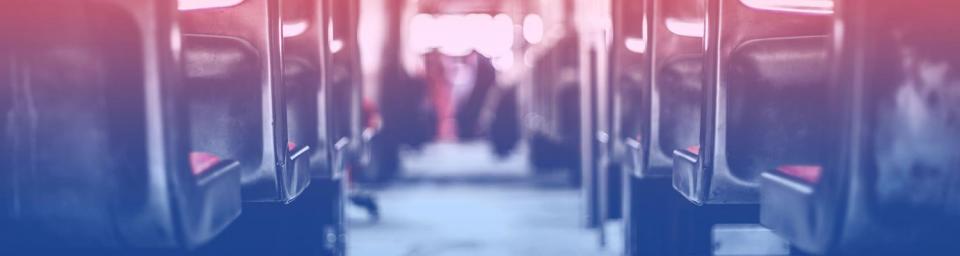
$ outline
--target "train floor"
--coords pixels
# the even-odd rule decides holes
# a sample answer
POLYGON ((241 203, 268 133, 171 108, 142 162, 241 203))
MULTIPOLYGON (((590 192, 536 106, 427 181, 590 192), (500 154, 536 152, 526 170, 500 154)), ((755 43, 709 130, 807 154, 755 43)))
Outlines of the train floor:
POLYGON ((404 152, 402 156, 405 171, 399 182, 388 187, 372 190, 380 203, 381 219, 372 223, 362 208, 348 207, 348 223, 349 229, 348 254, 358 256, 370 255, 393 256, 421 255, 426 256, 455 255, 618 255, 618 232, 608 228, 607 246, 599 246, 597 231, 584 228, 582 201, 578 190, 570 186, 562 175, 535 174, 527 166, 523 148, 507 158, 496 158, 486 143, 435 143, 418 152, 404 152))

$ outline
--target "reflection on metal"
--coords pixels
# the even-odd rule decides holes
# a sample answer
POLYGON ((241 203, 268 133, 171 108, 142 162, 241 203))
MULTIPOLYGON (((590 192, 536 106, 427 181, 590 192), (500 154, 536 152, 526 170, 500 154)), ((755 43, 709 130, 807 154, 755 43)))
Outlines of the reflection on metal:
POLYGON ((301 21, 297 21, 288 23, 284 23, 282 29, 283 37, 287 38, 291 37, 295 37, 303 34, 308 29, 309 25, 307 21, 299 20, 301 21))
POLYGON ((343 49, 344 45, 343 41, 338 39, 333 39, 335 40, 330 41, 330 44, 329 49, 331 53, 337 53, 343 49))
POLYGON ((641 53, 641 54, 646 52, 646 42, 643 38, 627 37, 624 42, 626 48, 630 51, 636 53, 641 53))
POLYGON ((665 21, 665 25, 669 31, 677 35, 691 37, 703 37, 705 27, 703 21, 686 21, 673 18, 667 18, 665 21))
POLYGON ((789 12, 807 13, 814 14, 833 14, 834 4, 833 0, 740 0, 741 3, 751 8, 765 10, 789 12))
POLYGON ((178 0, 178 9, 182 11, 191 10, 203 9, 216 8, 221 8, 235 6, 243 2, 245 0, 178 0))

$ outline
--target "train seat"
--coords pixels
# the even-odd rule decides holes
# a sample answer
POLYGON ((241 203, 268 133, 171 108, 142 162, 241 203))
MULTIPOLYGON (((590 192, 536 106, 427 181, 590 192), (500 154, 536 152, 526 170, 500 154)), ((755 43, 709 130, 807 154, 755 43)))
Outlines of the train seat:
POLYGON ((831 106, 830 118, 818 121, 824 124, 834 123, 830 149, 823 151, 830 157, 819 167, 787 171, 798 175, 784 175, 785 168, 764 172, 761 181, 761 222, 792 242, 796 247, 808 253, 825 254, 861 253, 894 255, 917 254, 941 254, 959 249, 950 233, 960 226, 956 196, 958 161, 960 130, 954 121, 957 111, 957 68, 960 58, 952 48, 960 39, 952 30, 959 20, 951 11, 960 8, 958 2, 937 0, 904 2, 891 1, 837 0, 837 24, 842 24, 834 33, 832 60, 835 67, 826 90, 833 96, 820 104, 831 106))
MULTIPOLYGON (((309 160, 305 156, 310 149, 310 143, 304 143, 294 150, 287 149, 290 139, 287 100, 283 76, 282 57, 279 50, 282 38, 280 2, 276 0, 244 0, 228 6, 217 6, 210 8, 181 8, 179 15, 181 26, 187 74, 194 99, 191 103, 191 121, 197 124, 192 127, 195 144, 206 147, 206 151, 236 158, 240 163, 243 175, 243 199, 248 202, 275 202, 288 203, 295 199, 310 183, 309 160)), ((292 141, 308 141, 294 137, 292 141)), ((192 0, 180 0, 186 4, 192 0)))
POLYGON ((654 1, 653 6, 653 19, 652 76, 649 100, 651 105, 647 127, 650 140, 646 140, 644 146, 648 159, 640 176, 667 178, 671 177, 673 163, 672 158, 673 150, 697 143, 699 136, 700 109, 702 94, 703 35, 695 30, 703 28, 703 7, 700 1, 654 1))
POLYGON ((310 175, 314 178, 320 177, 327 178, 333 177, 328 158, 329 147, 332 143, 327 132, 331 111, 343 111, 339 108, 331 109, 325 97, 328 92, 324 91, 327 82, 325 73, 330 61, 327 41, 332 39, 321 35, 329 34, 329 27, 322 27, 330 21, 324 21, 325 14, 322 10, 328 8, 322 0, 282 0, 283 46, 283 60, 284 90, 287 100, 286 106, 288 124, 287 131, 290 142, 297 146, 290 148, 292 155, 302 151, 309 163, 310 175), (304 147, 309 147, 309 151, 303 151, 304 147))
POLYGON ((704 1, 643 0, 645 13, 637 17, 649 17, 638 25, 650 27, 637 30, 648 30, 642 48, 650 63, 646 67, 648 80, 640 90, 639 108, 638 133, 635 148, 638 168, 634 169, 627 185, 629 192, 627 223, 631 255, 641 254, 660 255, 682 250, 682 241, 688 241, 693 238, 680 235, 677 217, 687 211, 676 210, 676 206, 686 202, 672 189, 673 163, 673 151, 698 143, 701 103, 703 96, 703 57, 704 1))
POLYGON ((13 75, 12 96, 26 100, 12 102, 12 121, 4 129, 18 139, 11 150, 13 157, 11 167, 0 171, 10 176, 15 196, 2 200, 14 200, 16 206, 8 214, 14 225, 2 232, 16 232, 17 246, 50 249, 49 240, 64 242, 56 246, 78 247, 194 248, 207 242, 226 228, 240 213, 240 174, 233 161, 224 159, 206 164, 203 172, 192 171, 190 151, 180 95, 175 93, 182 88, 175 49, 180 36, 175 33, 176 2, 163 1, 85 0, 81 1, 12 2, 4 7, 16 13, 0 18, 4 24, 25 24, 23 29, 5 31, 4 38, 16 38, 6 45, 13 75), (59 8, 48 8, 55 3, 59 8))
POLYGON ((716 0, 706 1, 705 57, 703 63, 703 97, 701 102, 698 144, 698 148, 673 150, 673 188, 690 203, 680 207, 679 222, 688 225, 679 237, 692 245, 680 246, 681 250, 697 255, 711 253, 710 229, 717 224, 755 224, 760 221, 757 189, 760 174, 783 164, 818 164, 825 154, 817 150, 827 140, 818 118, 830 113, 821 102, 830 96, 826 91, 827 49, 831 10, 813 10, 789 5, 789 1, 716 0))
POLYGON ((735 177, 755 184, 763 171, 771 170, 782 164, 820 164, 828 159, 824 149, 830 146, 830 126, 822 123, 832 111, 823 103, 828 95, 824 91, 827 81, 828 60, 827 47, 829 40, 825 35, 755 40, 745 44, 732 53, 729 71, 730 86, 727 90, 727 122, 726 146, 727 162, 730 172, 735 177))
POLYGON ((828 96, 825 90, 827 80, 830 9, 817 10, 771 1, 733 0, 716 0, 709 13, 724 13, 707 21, 709 33, 722 33, 707 42, 708 59, 706 92, 711 96, 705 98, 702 111, 707 114, 699 126, 704 129, 701 145, 704 151, 695 157, 685 150, 675 150, 674 187, 694 204, 756 204, 758 200, 756 189, 761 173, 784 164, 820 164, 827 156, 820 149, 828 145, 827 134, 830 130, 820 120, 831 112, 823 102, 828 96))

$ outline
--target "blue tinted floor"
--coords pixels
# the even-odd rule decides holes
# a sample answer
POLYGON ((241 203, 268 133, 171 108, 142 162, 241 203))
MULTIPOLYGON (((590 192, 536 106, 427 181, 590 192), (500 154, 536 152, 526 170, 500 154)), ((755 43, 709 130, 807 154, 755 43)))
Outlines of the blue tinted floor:
POLYGON ((352 207, 348 209, 349 223, 349 254, 353 256, 460 255, 520 256, 539 255, 617 255, 614 249, 604 249, 599 246, 596 231, 582 228, 580 195, 577 190, 563 184, 564 178, 529 174, 521 151, 514 157, 500 159, 490 156, 486 144, 437 144, 429 146, 424 152, 403 154, 407 171, 402 182, 376 192, 381 205, 382 219, 378 224, 368 223, 362 210, 352 207))

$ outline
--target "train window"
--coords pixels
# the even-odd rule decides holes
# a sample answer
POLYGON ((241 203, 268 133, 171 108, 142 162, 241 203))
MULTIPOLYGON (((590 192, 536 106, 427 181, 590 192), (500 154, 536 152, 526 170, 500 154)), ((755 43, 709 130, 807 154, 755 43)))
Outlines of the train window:
POLYGON ((178 7, 181 11, 202 9, 217 8, 221 8, 234 6, 238 5, 245 0, 178 0, 178 7))

